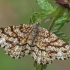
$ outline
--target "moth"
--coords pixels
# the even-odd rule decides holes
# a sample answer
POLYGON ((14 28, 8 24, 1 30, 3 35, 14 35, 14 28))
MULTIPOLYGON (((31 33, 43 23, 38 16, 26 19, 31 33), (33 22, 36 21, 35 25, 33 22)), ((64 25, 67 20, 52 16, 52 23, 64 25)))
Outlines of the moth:
POLYGON ((35 61, 39 64, 48 64, 53 63, 51 62, 55 59, 61 60, 68 59, 70 56, 70 45, 69 45, 61 39, 54 34, 48 31, 47 29, 40 27, 38 21, 37 23, 32 25, 22 24, 14 26, 9 26, 4 28, 0 28, 0 44, 2 48, 4 48, 6 54, 7 54, 16 59, 18 59, 26 55, 28 55, 32 56, 35 61))

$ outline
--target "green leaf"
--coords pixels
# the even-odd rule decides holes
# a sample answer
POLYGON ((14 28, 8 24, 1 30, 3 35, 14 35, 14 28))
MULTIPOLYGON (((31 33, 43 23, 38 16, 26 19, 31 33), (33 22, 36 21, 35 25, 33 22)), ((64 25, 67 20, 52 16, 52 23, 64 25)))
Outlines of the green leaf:
POLYGON ((66 18, 68 17, 63 17, 65 16, 59 18, 55 21, 55 25, 53 29, 54 30, 60 30, 64 25, 64 24, 69 22, 70 21, 66 18))
POLYGON ((46 69, 47 65, 48 64, 37 64, 36 60, 33 65, 34 65, 35 68, 36 66, 36 70, 41 70, 46 69))
POLYGON ((46 69, 47 65, 48 64, 44 64, 43 67, 43 69, 46 69))
POLYGON ((42 20, 47 17, 47 15, 51 14, 51 12, 46 12, 48 13, 44 12, 39 12, 41 13, 37 12, 34 12, 32 16, 31 15, 29 23, 32 24, 36 22, 40 22, 42 20))
POLYGON ((38 3, 41 8, 48 11, 54 11, 55 10, 51 4, 47 2, 49 1, 45 0, 37 0, 38 3))
POLYGON ((37 62, 35 61, 33 65, 35 66, 33 67, 37 67, 37 62))
POLYGON ((42 65, 38 65, 36 68, 36 70, 43 70, 43 69, 42 65))
POLYGON ((56 31, 51 31, 64 41, 68 44, 69 40, 69 38, 62 32, 55 30, 56 31))
POLYGON ((60 30, 64 25, 64 24, 69 22, 70 21, 67 17, 67 13, 66 15, 64 15, 61 17, 55 20, 54 24, 55 22, 55 24, 53 28, 52 32, 57 35, 57 36, 63 40, 67 43, 68 43, 69 39, 63 32, 60 32, 60 30))
POLYGON ((37 66, 36 69, 37 70, 41 70, 46 69, 47 65, 48 64, 43 64, 45 65, 41 64, 37 66))
POLYGON ((66 9, 63 8, 65 7, 58 6, 54 12, 55 13, 51 13, 53 14, 52 18, 53 18, 49 27, 49 31, 51 31, 53 28, 55 24, 55 21, 61 17, 65 14, 66 9))

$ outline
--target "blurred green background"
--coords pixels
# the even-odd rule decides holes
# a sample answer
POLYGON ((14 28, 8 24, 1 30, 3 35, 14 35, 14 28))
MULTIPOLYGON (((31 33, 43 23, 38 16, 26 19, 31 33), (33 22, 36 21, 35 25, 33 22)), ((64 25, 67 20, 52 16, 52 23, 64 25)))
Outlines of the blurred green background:
MULTIPOLYGON (((39 12, 42 11, 39 6, 36 2, 36 0, 0 0, 0 27, 4 27, 12 25, 23 24, 21 23, 25 24, 29 23, 29 19, 33 12, 34 9, 35 12, 39 12), (33 7, 33 11, 32 9, 33 7)), ((6 55, 3 48, 0 48, 0 70, 36 70, 33 65, 34 61, 30 56, 26 56, 23 58, 16 60, 11 58, 10 56, 6 55)), ((54 62, 52 64, 48 65, 47 69, 45 70, 69 70, 70 68, 70 59, 63 61, 58 60, 60 61, 56 60, 54 60, 54 62)), ((70 39, 70 24, 68 23, 67 25, 66 23, 62 30, 70 39)), ((42 23, 43 24, 40 26, 45 27, 47 28, 49 24, 50 23, 42 23)), ((51 1, 51 0, 50 1, 52 4, 54 0, 51 1)), ((54 6, 56 6, 55 4, 54 6)))

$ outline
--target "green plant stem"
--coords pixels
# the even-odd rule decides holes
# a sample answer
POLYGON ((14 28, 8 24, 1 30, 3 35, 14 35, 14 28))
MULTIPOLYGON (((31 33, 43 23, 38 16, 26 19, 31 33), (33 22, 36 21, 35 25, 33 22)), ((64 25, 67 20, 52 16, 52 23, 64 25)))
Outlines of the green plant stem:
POLYGON ((66 8, 59 6, 58 6, 56 10, 53 14, 54 14, 52 18, 53 18, 51 23, 49 27, 49 31, 51 31, 53 27, 55 24, 56 23, 54 23, 56 19, 62 16, 66 10, 66 8))
POLYGON ((70 11, 67 15, 67 19, 69 19, 70 17, 70 11))

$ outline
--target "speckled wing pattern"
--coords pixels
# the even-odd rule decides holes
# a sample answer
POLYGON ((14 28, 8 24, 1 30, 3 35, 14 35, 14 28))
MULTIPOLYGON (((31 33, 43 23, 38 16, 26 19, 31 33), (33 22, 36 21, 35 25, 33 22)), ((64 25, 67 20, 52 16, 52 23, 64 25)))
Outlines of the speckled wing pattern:
POLYGON ((54 34, 50 32, 46 29, 41 27, 38 27, 38 31, 36 36, 34 40, 32 39, 35 37, 32 37, 35 33, 33 31, 33 25, 20 24, 22 25, 12 26, 7 27, 3 28, 0 28, 0 42, 1 48, 2 46, 5 50, 6 54, 7 54, 16 59, 20 58, 26 55, 31 55, 37 63, 42 64, 46 64, 51 63, 54 59, 58 59, 59 61, 59 59, 63 60, 69 58, 70 56, 70 45, 67 45, 63 40, 59 38, 54 34), (30 44, 33 43, 32 45, 30 44), (33 35, 31 34, 33 33, 33 35))

